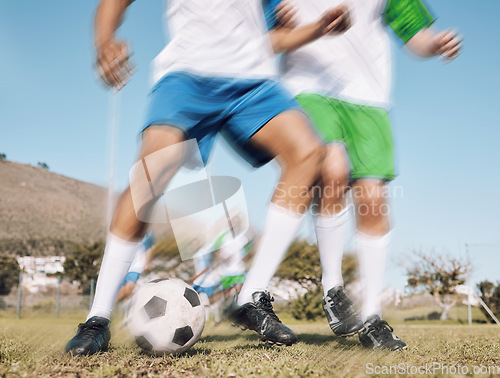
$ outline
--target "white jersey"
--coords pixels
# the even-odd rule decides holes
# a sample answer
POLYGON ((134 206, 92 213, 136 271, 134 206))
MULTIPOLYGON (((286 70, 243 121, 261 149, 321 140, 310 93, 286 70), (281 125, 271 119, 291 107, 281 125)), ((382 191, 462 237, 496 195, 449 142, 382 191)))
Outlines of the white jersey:
POLYGON ((269 78, 277 76, 277 72, 274 61, 274 55, 270 41, 267 35, 261 0, 168 0, 166 11, 166 20, 170 41, 160 54, 154 59, 154 82, 158 81, 166 74, 173 71, 185 71, 203 76, 235 78, 269 78))
POLYGON ((284 56, 282 62, 282 78, 284 83, 294 95, 307 92, 320 94, 356 103, 388 108, 390 100, 391 80, 391 52, 389 36, 382 16, 386 5, 386 0, 294 0, 293 4, 297 5, 298 9, 297 13, 299 26, 314 22, 327 10, 341 4, 347 5, 351 13, 352 21, 352 26, 345 34, 325 36, 299 49, 284 56))

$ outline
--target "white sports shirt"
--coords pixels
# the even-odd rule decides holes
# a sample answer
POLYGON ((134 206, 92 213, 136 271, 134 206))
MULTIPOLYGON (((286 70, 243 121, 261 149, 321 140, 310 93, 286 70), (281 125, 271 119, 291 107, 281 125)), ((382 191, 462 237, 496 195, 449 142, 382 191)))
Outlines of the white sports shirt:
POLYGON ((155 83, 166 74, 173 71, 183 71, 193 73, 202 76, 236 78, 268 78, 278 76, 274 60, 274 54, 267 33, 261 0, 168 0, 166 7, 166 23, 170 41, 160 54, 156 57, 153 63, 154 68, 153 78, 155 83))
MULTIPOLYGON (((388 32, 388 25, 393 29, 398 37, 405 43, 421 29, 432 24, 433 19, 420 0, 292 0, 298 11, 298 26, 305 25, 318 20, 325 11, 341 4, 347 5, 350 11, 352 22, 351 28, 345 34, 325 36, 297 50, 285 55, 282 61, 282 77, 285 84, 295 95, 307 92, 321 94, 355 103, 388 108, 390 104, 391 80, 392 67, 391 50, 388 32)), ((271 3, 268 8, 277 5, 271 3)))
POLYGON ((283 81, 288 88, 295 95, 306 92, 316 93, 357 103, 383 107, 388 107, 391 84, 391 58, 390 43, 385 25, 382 20, 383 7, 387 1, 378 0, 294 0, 298 8, 298 20, 299 26, 307 24, 318 20, 325 11, 341 4, 346 4, 350 9, 352 20, 352 26, 344 35, 325 36, 295 51, 285 55, 282 61, 283 81))

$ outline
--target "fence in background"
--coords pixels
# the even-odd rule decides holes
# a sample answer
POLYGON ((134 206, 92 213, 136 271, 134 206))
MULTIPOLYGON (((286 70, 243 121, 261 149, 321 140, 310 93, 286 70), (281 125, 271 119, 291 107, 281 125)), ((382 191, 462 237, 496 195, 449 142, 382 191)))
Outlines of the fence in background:
POLYGON ((69 295, 67 288, 70 284, 63 281, 59 275, 56 287, 51 287, 41 288, 38 292, 34 292, 27 289, 22 285, 23 279, 22 271, 20 274, 18 287, 8 295, 4 296, 0 296, 0 311, 15 313, 19 319, 24 314, 42 313, 58 316, 62 314, 88 312, 92 304, 95 290, 95 280, 91 280, 90 291, 90 295, 81 295, 77 294, 74 288, 69 295), (66 290, 60 290, 63 283, 66 285, 66 290))

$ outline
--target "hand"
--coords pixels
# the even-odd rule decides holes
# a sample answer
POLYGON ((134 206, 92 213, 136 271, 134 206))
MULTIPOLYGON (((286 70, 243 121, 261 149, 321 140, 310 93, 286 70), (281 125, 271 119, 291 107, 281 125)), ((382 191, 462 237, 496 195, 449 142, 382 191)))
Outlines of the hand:
POLYGON ((281 2, 276 6, 275 10, 277 19, 280 27, 292 29, 297 26, 296 13, 296 8, 293 7, 290 1, 285 0, 281 2))
POLYGON ((456 31, 449 30, 441 33, 435 36, 432 42, 432 51, 433 55, 440 55, 444 60, 451 61, 460 55, 462 49, 463 41, 461 37, 457 35, 456 31))
POLYGON ((351 19, 349 9, 345 5, 341 5, 329 10, 323 14, 321 18, 318 22, 319 32, 323 35, 331 33, 338 34, 342 33, 346 31, 350 28, 351 24, 351 19))
POLYGON ((97 49, 97 54, 96 63, 99 74, 102 80, 109 86, 114 88, 118 91, 124 87, 133 73, 133 67, 130 61, 127 44, 123 42, 115 40, 109 42, 104 44, 97 49))

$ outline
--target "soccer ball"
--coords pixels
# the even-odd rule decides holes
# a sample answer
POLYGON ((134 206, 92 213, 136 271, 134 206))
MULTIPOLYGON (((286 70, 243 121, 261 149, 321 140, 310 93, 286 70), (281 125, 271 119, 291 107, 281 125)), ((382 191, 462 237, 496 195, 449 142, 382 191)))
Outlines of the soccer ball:
POLYGON ((180 279, 157 279, 141 287, 133 297, 128 312, 127 325, 136 342, 145 352, 156 355, 181 353, 187 350, 198 341, 202 333, 205 322, 204 306, 201 302, 197 292, 190 286, 180 279))

